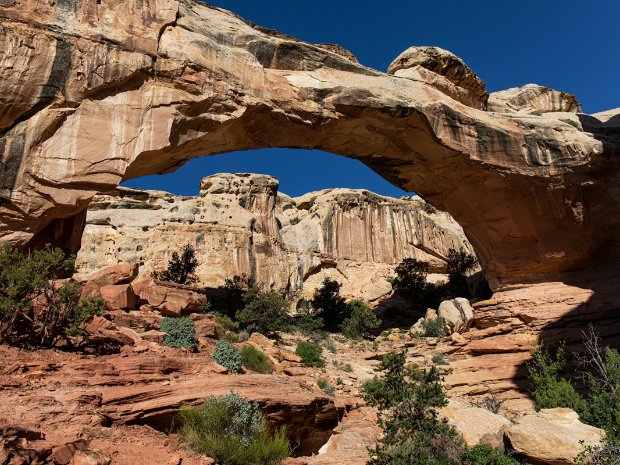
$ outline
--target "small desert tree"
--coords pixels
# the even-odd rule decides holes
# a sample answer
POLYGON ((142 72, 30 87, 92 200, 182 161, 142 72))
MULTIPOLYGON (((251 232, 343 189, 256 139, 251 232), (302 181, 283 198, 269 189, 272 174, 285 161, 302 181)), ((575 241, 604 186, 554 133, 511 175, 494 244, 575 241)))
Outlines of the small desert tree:
POLYGON ((46 346, 54 346, 63 339, 69 346, 73 346, 72 338, 80 337, 83 341, 86 334, 80 326, 105 310, 103 299, 93 298, 80 302, 80 284, 71 281, 61 282, 57 277, 74 272, 74 257, 69 257, 59 248, 34 251, 30 253, 23 253, 6 244, 0 254, 0 341, 12 343, 20 341, 46 346))
POLYGON ((347 316, 347 307, 344 299, 340 294, 341 284, 334 280, 325 278, 320 288, 316 290, 311 301, 311 305, 315 312, 315 316, 322 319, 325 328, 330 331, 337 331, 341 323, 347 316))
POLYGON ((282 331, 286 329, 290 326, 290 319, 287 313, 291 302, 275 291, 262 292, 259 288, 254 287, 247 290, 243 295, 244 307, 236 312, 236 317, 242 328, 250 332, 258 332, 267 336, 272 336, 278 331, 282 331))
POLYGON ((441 382, 441 376, 434 366, 428 370, 423 370, 417 367, 405 367, 405 353, 392 353, 385 355, 376 371, 384 372, 382 378, 376 377, 364 384, 365 397, 368 402, 379 409, 379 424, 384 434, 372 452, 373 457, 367 464, 372 465, 391 465, 398 464, 433 465, 437 464, 450 465, 460 464, 460 457, 464 447, 463 440, 452 427, 438 419, 438 409, 448 404, 441 382))
POLYGON ((165 271, 157 272, 153 272, 151 275, 154 279, 186 285, 195 283, 197 278, 194 272, 198 265, 198 262, 195 256, 195 250, 190 244, 186 244, 183 248, 180 255, 175 251, 174 251, 165 271))
POLYGON ((392 282, 392 286, 397 293, 406 300, 414 311, 423 312, 429 307, 436 305, 440 301, 439 296, 440 290, 432 284, 427 282, 428 267, 428 263, 416 259, 406 258, 395 268, 395 276, 392 282))
POLYGON ((467 273, 473 269, 477 264, 478 262, 475 256, 463 250, 449 249, 447 255, 446 266, 449 279, 448 280, 448 287, 451 294, 456 297, 470 297, 470 292, 467 283, 467 273))

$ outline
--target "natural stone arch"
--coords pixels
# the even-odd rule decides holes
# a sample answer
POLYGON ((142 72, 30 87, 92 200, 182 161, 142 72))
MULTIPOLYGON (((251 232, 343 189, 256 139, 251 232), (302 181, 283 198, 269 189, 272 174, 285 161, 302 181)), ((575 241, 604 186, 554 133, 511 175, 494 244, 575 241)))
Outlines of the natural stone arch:
POLYGON ((3 29, 0 68, 1 117, 0 240, 22 245, 58 240, 70 248, 78 243, 85 209, 94 194, 112 189, 123 179, 171 171, 193 157, 266 147, 319 149, 361 160, 395 185, 419 193, 436 206, 450 212, 466 231, 494 287, 585 266, 595 260, 617 258, 617 132, 614 114, 585 117, 568 113, 534 114, 523 112, 489 112, 477 78, 460 60, 430 51, 410 50, 396 61, 388 75, 362 66, 337 47, 307 44, 248 23, 230 13, 190 0, 128 2, 68 0, 51 5, 28 0, 0 8, 3 29))

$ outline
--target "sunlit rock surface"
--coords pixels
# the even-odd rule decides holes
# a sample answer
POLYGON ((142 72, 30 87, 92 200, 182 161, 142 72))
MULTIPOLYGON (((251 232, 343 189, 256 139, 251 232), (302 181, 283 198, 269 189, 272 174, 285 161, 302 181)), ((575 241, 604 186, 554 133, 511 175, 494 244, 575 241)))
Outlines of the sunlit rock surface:
POLYGON ((253 25, 229 12, 189 0, 101 2, 41 2, 26 0, 0 3, 0 240, 20 245, 56 243, 77 251, 88 205, 95 194, 112 190, 123 179, 172 171, 193 157, 266 147, 293 147, 324 150, 360 160, 396 185, 419 194, 440 209, 448 211, 461 224, 476 251, 494 289, 513 283, 546 279, 544 275, 582 268, 618 259, 618 113, 590 116, 571 113, 501 113, 485 111, 485 92, 482 83, 462 61, 441 50, 429 60, 419 58, 420 48, 410 49, 389 74, 365 68, 339 47, 309 44, 253 25), (578 124, 565 123, 575 117, 578 124))
POLYGON ((394 267, 405 258, 415 258, 429 262, 431 273, 445 273, 445 260, 449 248, 473 252, 460 226, 447 214, 436 209, 417 196, 401 199, 380 196, 369 191, 348 189, 330 189, 292 198, 278 192, 278 181, 270 176, 251 174, 221 174, 203 178, 199 197, 184 197, 162 192, 119 188, 115 193, 96 197, 89 210, 77 264, 81 277, 118 262, 139 263, 141 276, 164 269, 173 252, 190 243, 195 249, 199 264, 197 271, 200 286, 218 287, 234 275, 246 274, 267 288, 303 292, 309 298, 325 277, 342 282, 344 295, 374 302, 390 293, 392 287, 386 279, 393 276, 394 267))

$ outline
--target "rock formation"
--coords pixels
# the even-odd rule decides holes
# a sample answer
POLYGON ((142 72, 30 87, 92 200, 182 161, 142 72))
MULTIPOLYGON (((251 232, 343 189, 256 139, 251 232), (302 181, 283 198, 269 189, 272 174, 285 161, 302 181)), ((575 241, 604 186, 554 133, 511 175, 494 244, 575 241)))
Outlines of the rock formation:
POLYGON ((305 291, 307 298, 326 276, 342 282, 344 295, 374 302, 392 291, 387 279, 403 258, 415 258, 429 262, 431 272, 444 273, 446 252, 451 248, 473 252, 460 227, 448 214, 438 211, 417 196, 403 200, 380 196, 367 191, 346 189, 331 189, 292 198, 278 192, 278 181, 273 177, 249 174, 223 174, 203 178, 199 197, 182 197, 160 192, 120 188, 110 195, 97 196, 91 204, 77 262, 81 277, 119 261, 140 264, 140 275, 147 278, 152 271, 164 269, 173 251, 188 243, 195 247, 199 265, 196 271, 200 285, 215 288, 223 285, 225 279, 244 274, 254 278, 265 287, 293 291, 305 291))
POLYGON ((513 88, 493 93, 489 96, 488 105, 490 110, 503 113, 507 112, 542 113, 560 112, 571 113, 580 113, 582 109, 580 104, 575 96, 549 88, 534 84, 528 84, 518 88, 513 88))
POLYGON ((576 116, 572 113, 508 114, 485 111, 484 89, 471 70, 439 49, 410 50, 391 67, 394 76, 363 67, 337 47, 308 44, 253 25, 227 11, 189 0, 142 1, 48 2, 25 0, 0 2, 0 116, 0 240, 24 246, 55 242, 77 251, 87 206, 95 194, 112 190, 123 179, 172 171, 193 157, 264 147, 289 147, 320 149, 360 160, 395 184, 420 194, 438 208, 449 211, 463 227, 495 288, 618 258, 618 137, 617 112, 605 117, 578 115, 578 126, 562 121, 576 116))

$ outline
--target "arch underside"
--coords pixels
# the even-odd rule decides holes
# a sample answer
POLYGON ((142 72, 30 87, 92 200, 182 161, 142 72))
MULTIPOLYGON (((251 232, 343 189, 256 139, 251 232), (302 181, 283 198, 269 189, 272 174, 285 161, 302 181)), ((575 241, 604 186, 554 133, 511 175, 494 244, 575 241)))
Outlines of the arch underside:
MULTIPOLYGON (((583 117, 584 131, 563 122, 563 114, 533 115, 491 113, 462 104, 423 80, 393 76, 368 69, 333 51, 262 31, 230 13, 188 0, 162 2, 147 1, 136 23, 111 30, 93 19, 94 13, 76 2, 69 13, 30 0, 13 7, 0 7, 3 25, 0 93, 7 96, 0 104, 0 241, 24 245, 55 241, 73 249, 79 242, 85 209, 95 194, 112 190, 123 180, 173 171, 191 158, 266 147, 318 149, 360 160, 389 181, 407 191, 416 191, 432 204, 451 213, 463 227, 495 288, 618 258, 618 131, 594 124, 591 117, 583 117)), ((126 11, 134 2, 102 2, 96 15, 113 14, 132 22, 126 11)))

